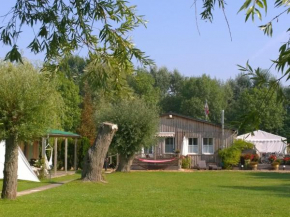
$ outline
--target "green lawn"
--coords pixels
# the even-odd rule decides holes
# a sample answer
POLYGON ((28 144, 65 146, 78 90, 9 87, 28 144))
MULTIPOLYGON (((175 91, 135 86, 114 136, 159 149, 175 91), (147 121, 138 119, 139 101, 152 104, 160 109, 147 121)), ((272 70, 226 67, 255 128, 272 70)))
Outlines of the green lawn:
MULTIPOLYGON (((61 177, 49 179, 45 179, 40 182, 36 182, 22 181, 23 180, 18 181, 18 186, 17 190, 18 192, 21 191, 28 189, 30 189, 46 185, 53 183, 74 179, 76 179, 80 177, 80 175, 79 174, 75 174, 73 175, 63 176, 61 177)), ((3 180, 0 180, 0 191, 2 190, 3 180)))
POLYGON ((108 216, 112 217, 139 216, 148 216, 152 217, 159 216, 169 217, 202 216, 228 216, 232 217, 237 216, 279 216, 289 216, 290 210, 290 174, 256 172, 209 171, 205 172, 182 173, 178 172, 134 172, 126 174, 120 173, 115 173, 107 175, 108 184, 83 183, 79 180, 74 181, 57 188, 20 197, 15 201, 0 201, 0 216, 71 216, 108 216))

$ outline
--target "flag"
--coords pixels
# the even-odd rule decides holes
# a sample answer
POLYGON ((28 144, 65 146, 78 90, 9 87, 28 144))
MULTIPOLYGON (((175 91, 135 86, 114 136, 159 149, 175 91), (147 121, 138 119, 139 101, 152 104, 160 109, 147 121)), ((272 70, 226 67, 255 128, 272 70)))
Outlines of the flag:
POLYGON ((207 101, 207 99, 204 107, 204 110, 206 118, 207 119, 208 119, 209 109, 207 101))

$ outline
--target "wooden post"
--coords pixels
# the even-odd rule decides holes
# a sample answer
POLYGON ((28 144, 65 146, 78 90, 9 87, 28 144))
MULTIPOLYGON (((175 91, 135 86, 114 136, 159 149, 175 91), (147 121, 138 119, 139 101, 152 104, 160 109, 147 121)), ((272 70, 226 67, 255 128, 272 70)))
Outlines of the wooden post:
POLYGON ((74 168, 76 172, 77 170, 77 138, 75 138, 74 151, 74 168))
POLYGON ((42 140, 42 147, 41 158, 45 158, 45 154, 46 144, 46 138, 43 137, 42 140))
POLYGON ((57 169, 57 138, 55 138, 54 143, 54 174, 56 177, 57 169))
POLYGON ((67 152, 68 140, 69 139, 65 138, 65 173, 67 173, 67 152))
POLYGON ((119 162, 119 154, 117 153, 116 159, 117 157, 116 162, 117 160, 116 165, 116 170, 118 168, 119 162))

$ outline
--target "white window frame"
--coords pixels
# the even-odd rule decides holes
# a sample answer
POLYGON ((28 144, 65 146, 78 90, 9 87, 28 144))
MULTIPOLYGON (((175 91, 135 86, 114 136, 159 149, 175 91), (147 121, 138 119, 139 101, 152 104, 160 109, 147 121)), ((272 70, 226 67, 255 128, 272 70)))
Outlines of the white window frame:
MULTIPOLYGON (((207 138, 202 138, 202 154, 210 155, 214 154, 214 149, 215 151, 214 144, 214 139, 213 138, 205 137, 207 138), (209 150, 209 146, 211 146, 211 145, 206 144, 206 145, 204 143, 204 139, 208 139, 206 140, 212 139, 212 148, 212 152, 206 152, 205 150, 205 146, 207 146, 208 146, 207 149, 208 150, 209 150)), ((209 142, 208 140, 207 142, 209 142)))
POLYGON ((164 141, 164 153, 166 154, 170 154, 174 153, 175 149, 175 138, 173 137, 166 137, 164 141), (172 146, 173 144, 173 149, 172 147, 173 151, 171 152, 166 152, 166 139, 170 139, 171 138, 173 142, 172 146))
POLYGON ((188 139, 188 154, 199 154, 199 150, 198 139, 197 137, 191 137, 189 138, 188 139), (190 144, 190 140, 191 138, 193 142, 194 140, 195 138, 196 140, 196 145, 190 144), (197 147, 197 151, 195 152, 189 152, 195 148, 192 147, 196 146, 197 147))

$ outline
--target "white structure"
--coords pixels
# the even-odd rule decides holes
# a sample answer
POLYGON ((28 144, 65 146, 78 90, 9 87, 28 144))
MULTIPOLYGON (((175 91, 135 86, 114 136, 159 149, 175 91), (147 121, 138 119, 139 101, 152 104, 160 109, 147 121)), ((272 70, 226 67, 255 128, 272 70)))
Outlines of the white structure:
POLYGON ((287 139, 283 137, 266 132, 261 130, 258 130, 253 132, 253 134, 249 133, 238 136, 237 139, 242 139, 248 142, 250 142, 254 144, 257 151, 261 153, 263 152, 272 153, 280 153, 287 154, 287 139))
MULTIPOLYGON (((27 160, 20 148, 18 146, 18 179, 21 180, 26 180, 30 181, 39 182, 39 180, 38 178, 30 166, 30 165, 27 160)), ((1 142, 0 143, 0 179, 3 179, 3 174, 5 159, 5 142, 3 141, 1 142)))

